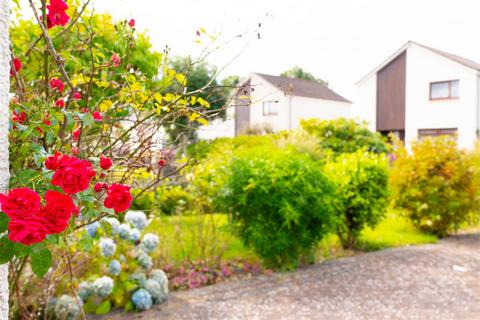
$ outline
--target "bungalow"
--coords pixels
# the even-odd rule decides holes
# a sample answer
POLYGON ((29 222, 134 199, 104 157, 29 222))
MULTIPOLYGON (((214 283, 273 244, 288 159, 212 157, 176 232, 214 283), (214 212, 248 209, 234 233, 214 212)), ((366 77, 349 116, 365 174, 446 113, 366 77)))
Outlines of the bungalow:
POLYGON ((261 130, 277 132, 281 130, 288 130, 298 128, 300 124, 300 120, 309 118, 332 119, 343 117, 348 118, 352 103, 324 85, 314 81, 275 76, 257 73, 252 73, 240 86, 233 99, 234 111, 234 135, 239 135, 249 130, 261 130))
POLYGON ((393 133, 405 142, 408 146, 410 142, 426 136, 453 135, 457 136, 459 146, 463 148, 472 148, 479 136, 480 122, 480 64, 458 56, 414 42, 409 41, 383 62, 356 83, 357 95, 352 116, 365 120, 369 123, 372 130, 376 130, 384 134, 393 133))

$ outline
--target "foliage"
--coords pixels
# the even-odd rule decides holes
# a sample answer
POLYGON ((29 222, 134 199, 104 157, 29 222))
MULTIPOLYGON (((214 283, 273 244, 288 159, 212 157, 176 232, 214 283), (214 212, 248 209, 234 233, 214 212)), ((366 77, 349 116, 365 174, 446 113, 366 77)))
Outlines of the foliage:
POLYGON ((338 234, 344 247, 354 249, 361 231, 367 226, 373 228, 385 217, 388 193, 388 162, 386 156, 374 154, 360 150, 354 153, 339 155, 334 162, 327 163, 325 167, 325 173, 330 180, 337 186, 337 196, 341 203, 340 209, 338 212, 339 219, 338 230, 338 234))
POLYGON ((315 81, 327 87, 329 85, 328 81, 318 78, 314 76, 309 72, 298 66, 295 66, 281 73, 280 75, 284 77, 293 78, 315 81))
POLYGON ((257 147, 236 155, 229 168, 225 190, 225 194, 222 199, 224 207, 232 214, 232 221, 240 238, 249 246, 269 265, 279 268, 293 268, 297 266, 301 256, 311 258, 312 250, 316 243, 332 230, 335 221, 334 214, 336 207, 334 196, 334 187, 323 174, 320 166, 307 155, 298 154, 290 148, 283 149, 277 149, 270 147, 257 147))
POLYGON ((443 237, 449 232, 458 230, 464 223, 477 218, 479 205, 478 182, 478 173, 475 169, 474 159, 472 155, 458 149, 456 141, 450 137, 444 136, 436 138, 426 138, 421 141, 412 144, 412 152, 409 153, 404 146, 397 146, 390 180, 393 204, 398 208, 403 209, 406 215, 414 225, 424 230, 443 237))
MULTIPOLYGON (((170 68, 167 54, 153 51, 147 35, 139 32, 130 24, 125 21, 114 22, 109 15, 97 14, 78 6, 79 2, 58 0, 54 4, 50 1, 42 8, 33 7, 33 20, 24 20, 19 13, 11 29, 12 47, 11 92, 10 109, 12 113, 9 138, 10 144, 10 194, 1 196, 2 212, 0 216, 0 241, 1 263, 10 262, 12 315, 21 318, 30 318, 47 310, 47 300, 42 298, 27 306, 23 304, 31 290, 27 287, 16 287, 18 283, 28 279, 30 270, 54 283, 68 275, 73 285, 76 270, 70 261, 84 257, 81 249, 91 248, 92 243, 83 238, 77 245, 78 234, 87 226, 109 217, 113 217, 126 210, 132 201, 126 181, 137 187, 147 189, 159 184, 164 179, 163 166, 157 162, 164 157, 158 138, 160 128, 180 117, 188 117, 188 126, 195 122, 206 123, 205 117, 194 111, 196 107, 209 108, 209 102, 188 91, 185 75, 170 68), (140 185, 135 176, 140 169, 149 174, 154 183, 140 185), (13 207, 14 203, 22 203, 22 215, 13 207)), ((55 290, 53 286, 44 291, 46 298, 55 290)), ((68 294, 75 298, 75 289, 71 287, 68 294)), ((150 260, 143 254, 142 260, 146 266, 150 260)), ((140 236, 138 232, 133 232, 132 237, 140 236)))
MULTIPOLYGON (((185 75, 187 83, 186 87, 191 91, 199 90, 197 97, 209 103, 207 107, 200 105, 195 108, 198 113, 206 114, 208 119, 225 118, 225 108, 231 91, 238 81, 238 77, 232 76, 225 80, 225 85, 220 85, 217 80, 218 72, 216 67, 203 61, 194 62, 190 57, 176 57, 170 61, 172 69, 185 75)), ((196 131, 195 129, 199 124, 195 126, 188 126, 189 117, 178 117, 171 126, 167 127, 167 131, 172 141, 176 144, 183 142, 193 142, 197 140, 196 131)), ((172 86, 171 90, 178 90, 177 86, 172 86)))
POLYGON ((154 279, 156 274, 162 275, 162 270, 152 270, 153 266, 151 254, 158 247, 159 241, 158 236, 144 231, 148 223, 146 215, 140 211, 128 211, 125 217, 125 223, 120 223, 115 217, 102 220, 100 224, 81 235, 80 241, 90 243, 87 250, 96 255, 95 263, 99 268, 92 268, 82 276, 83 280, 78 289, 78 294, 83 301, 85 312, 101 314, 108 313, 111 307, 122 307, 128 311, 133 307, 143 310, 144 305, 137 306, 136 299, 138 290, 145 290, 153 303, 161 303, 165 300, 168 293, 168 281, 165 275, 159 280, 154 279))
POLYGON ((321 146, 324 149, 333 151, 334 154, 349 153, 365 148, 370 152, 377 153, 386 153, 388 150, 388 146, 384 138, 380 133, 370 131, 364 122, 361 123, 351 119, 340 118, 335 120, 328 120, 310 119, 301 121, 302 128, 310 134, 318 138, 321 146))

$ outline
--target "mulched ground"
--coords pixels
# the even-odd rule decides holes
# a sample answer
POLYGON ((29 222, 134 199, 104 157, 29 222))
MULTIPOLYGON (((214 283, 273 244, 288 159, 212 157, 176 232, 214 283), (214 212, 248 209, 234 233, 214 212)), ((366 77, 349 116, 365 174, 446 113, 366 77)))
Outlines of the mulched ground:
POLYGON ((480 234, 471 234, 452 237, 441 241, 437 244, 390 249, 326 262, 289 273, 276 273, 270 276, 261 276, 192 290, 173 293, 168 303, 141 314, 129 314, 117 313, 102 318, 115 320, 134 319, 278 319, 464 319, 480 319, 480 234))

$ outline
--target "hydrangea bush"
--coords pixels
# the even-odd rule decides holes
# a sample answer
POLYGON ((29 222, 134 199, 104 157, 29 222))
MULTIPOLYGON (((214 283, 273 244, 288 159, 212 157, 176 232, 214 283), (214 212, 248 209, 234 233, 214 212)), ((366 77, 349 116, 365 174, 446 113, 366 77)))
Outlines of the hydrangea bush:
POLYGON ((99 269, 94 272, 87 272, 77 288, 77 293, 83 304, 85 312, 108 313, 112 307, 122 307, 126 310, 145 310, 156 304, 166 301, 168 293, 168 280, 166 274, 161 269, 153 269, 153 261, 150 255, 161 244, 158 235, 143 232, 149 221, 145 213, 140 211, 127 211, 122 224, 117 218, 110 217, 102 219, 95 228, 89 227, 82 233, 80 241, 87 241, 91 243, 91 253, 99 252, 99 258, 95 259, 100 265, 99 269))

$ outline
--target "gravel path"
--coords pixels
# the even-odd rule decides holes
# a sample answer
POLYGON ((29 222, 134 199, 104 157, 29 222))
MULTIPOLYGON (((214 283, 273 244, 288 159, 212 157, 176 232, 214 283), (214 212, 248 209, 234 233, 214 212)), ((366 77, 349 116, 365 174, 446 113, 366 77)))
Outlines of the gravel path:
POLYGON ((105 317, 104 319, 255 319, 446 319, 480 319, 480 234, 451 237, 436 244, 390 249, 326 262, 290 273, 280 273, 269 276, 262 276, 193 290, 173 293, 168 303, 144 313, 127 315, 119 313, 105 317))

